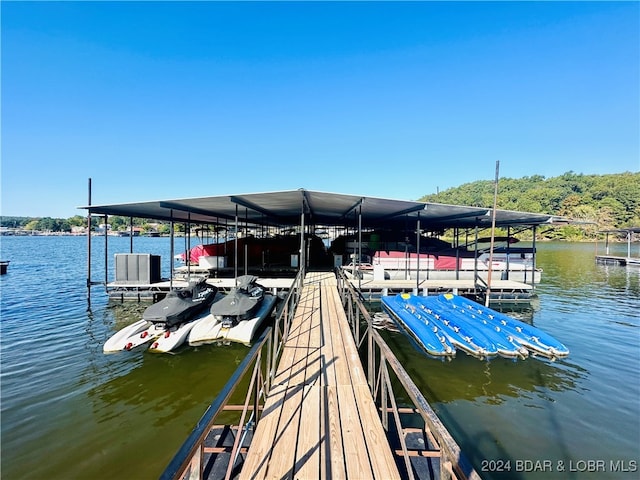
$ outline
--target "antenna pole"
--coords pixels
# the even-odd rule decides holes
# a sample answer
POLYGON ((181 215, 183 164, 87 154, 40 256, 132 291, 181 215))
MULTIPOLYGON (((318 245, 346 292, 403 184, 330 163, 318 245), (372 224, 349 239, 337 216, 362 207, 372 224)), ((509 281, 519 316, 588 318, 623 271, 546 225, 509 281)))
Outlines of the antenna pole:
POLYGON ((496 161, 496 165, 494 187, 494 197, 492 217, 491 237, 490 246, 490 250, 488 270, 487 287, 487 292, 485 298, 485 306, 489 307, 489 302, 491 290, 491 282, 492 272, 493 256, 495 233, 496 216, 497 200, 498 189, 499 173, 499 161, 496 161))

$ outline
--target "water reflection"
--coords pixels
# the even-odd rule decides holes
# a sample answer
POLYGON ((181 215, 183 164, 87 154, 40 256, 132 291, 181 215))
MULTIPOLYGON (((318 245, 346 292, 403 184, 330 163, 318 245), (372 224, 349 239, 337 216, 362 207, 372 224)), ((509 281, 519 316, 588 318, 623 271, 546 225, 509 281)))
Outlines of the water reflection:
POLYGON ((383 337, 414 381, 430 403, 447 403, 462 400, 466 400, 493 405, 501 404, 509 397, 515 398, 532 394, 544 397, 547 391, 562 391, 576 389, 579 382, 588 372, 568 359, 552 362, 542 358, 528 358, 524 360, 515 360, 496 358, 489 361, 482 361, 459 352, 453 360, 445 362, 429 359, 417 348, 410 344, 410 340, 406 335, 383 332, 383 337))
MULTIPOLYGON (((228 346, 205 345, 200 347, 183 349, 177 354, 154 354, 146 351, 124 352, 106 356, 109 360, 109 369, 127 371, 93 387, 87 396, 92 409, 93 420, 100 430, 103 438, 110 439, 109 454, 110 458, 118 458, 119 471, 127 471, 137 478, 157 478, 180 445, 247 353, 248 349, 242 345, 233 344, 228 346), (136 438, 134 451, 121 441, 122 435, 131 435, 136 438), (141 464, 139 455, 145 451, 145 464, 141 464)), ((242 388, 238 388, 236 395, 244 395, 242 388)))
MULTIPOLYGON (((146 304, 110 304, 98 287, 93 290, 91 311, 86 312, 86 239, 69 237, 3 237, 3 252, 12 260, 10 273, 0 277, 0 304, 2 371, 2 478, 157 478, 247 351, 244 346, 186 348, 175 355, 157 355, 143 351, 109 355, 102 354, 103 342, 118 329, 139 319, 146 304)), ((596 265, 594 244, 539 243, 538 263, 544 270, 541 284, 537 287, 538 301, 529 310, 508 313, 551 333, 571 349, 569 358, 553 363, 543 359, 481 361, 461 354, 448 363, 427 358, 402 333, 381 332, 447 427, 480 472, 483 460, 548 460, 593 459, 638 461, 640 430, 640 269, 596 265)), ((167 239, 135 239, 135 251, 162 254, 165 276, 169 251, 167 239)), ((569 475, 511 471, 502 478, 565 478, 569 475)), ((94 247, 94 278, 103 277, 100 264, 104 256, 97 241, 94 247)), ((109 254, 128 251, 129 239, 115 239, 109 243, 109 254)), ((629 474, 608 472, 596 478, 629 478, 629 474)), ((500 473, 483 471, 483 478, 499 478, 500 473)))
MULTIPOLYGON (((537 259, 538 266, 543 268, 543 280, 540 288, 558 287, 570 292, 574 290, 582 291, 586 288, 596 290, 600 287, 606 287, 623 294, 640 295, 640 268, 611 265, 601 265, 595 263, 595 244, 587 243, 567 243, 540 247, 537 259)), ((612 254, 619 254, 626 257, 626 249, 618 245, 613 247, 612 254)))

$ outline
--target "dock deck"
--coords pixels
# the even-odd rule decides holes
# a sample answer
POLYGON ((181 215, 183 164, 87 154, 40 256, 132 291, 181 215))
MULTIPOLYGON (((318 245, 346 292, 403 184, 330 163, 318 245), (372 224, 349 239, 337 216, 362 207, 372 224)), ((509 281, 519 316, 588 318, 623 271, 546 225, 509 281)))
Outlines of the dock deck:
MULTIPOLYGON (((364 298, 370 301, 378 298, 382 295, 410 292, 424 296, 451 293, 468 296, 474 296, 479 292, 478 285, 472 280, 420 280, 418 287, 415 280, 384 280, 380 281, 351 279, 352 285, 359 290, 364 298)), ((508 280, 493 280, 491 286, 490 303, 530 303, 535 293, 534 287, 529 284, 508 280)))
POLYGON ((240 479, 283 478, 400 478, 396 463, 368 386, 366 377, 337 291, 335 276, 329 273, 310 273, 305 280, 305 284, 263 412, 255 431, 240 475, 240 479))
POLYGON ((343 276, 328 272, 308 272, 294 281, 272 326, 261 335, 220 393, 213 401, 160 477, 164 480, 191 480, 288 478, 305 479, 328 478, 380 479, 413 478, 424 480, 455 479, 478 480, 479 476, 395 356, 374 328, 367 328, 360 337, 359 326, 372 321, 350 281, 343 276), (244 406, 230 403, 234 389, 251 375, 244 406), (367 340, 367 369, 363 369, 357 340, 367 340), (223 412, 237 412, 241 418, 220 423, 223 412), (396 401, 395 391, 405 391, 406 397, 401 405, 396 401))

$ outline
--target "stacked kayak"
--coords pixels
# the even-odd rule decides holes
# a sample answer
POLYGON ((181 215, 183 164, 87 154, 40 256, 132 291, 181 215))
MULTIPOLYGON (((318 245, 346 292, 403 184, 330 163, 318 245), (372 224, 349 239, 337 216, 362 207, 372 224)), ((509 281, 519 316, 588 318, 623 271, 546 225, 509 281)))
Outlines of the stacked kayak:
POLYGON ((552 336, 540 329, 504 314, 483 306, 464 297, 448 294, 433 297, 452 311, 457 312, 474 321, 479 321, 494 330, 512 338, 532 353, 550 358, 563 358, 569 355, 569 349, 563 344, 552 336))
POLYGON ((414 338, 427 353, 434 356, 453 356, 455 353, 455 346, 444 333, 442 327, 436 323, 431 321, 431 319, 417 311, 416 307, 407 302, 409 295, 402 294, 394 296, 383 296, 381 299, 383 304, 392 315, 414 338))
POLYGON ((507 358, 525 358, 530 354, 543 356, 552 359, 566 357, 570 352, 564 345, 551 336, 539 329, 460 296, 448 294, 436 296, 424 297, 407 294, 391 296, 382 296, 382 302, 387 311, 416 339, 428 354, 441 357, 454 355, 457 349, 479 358, 490 358, 498 355, 507 358))

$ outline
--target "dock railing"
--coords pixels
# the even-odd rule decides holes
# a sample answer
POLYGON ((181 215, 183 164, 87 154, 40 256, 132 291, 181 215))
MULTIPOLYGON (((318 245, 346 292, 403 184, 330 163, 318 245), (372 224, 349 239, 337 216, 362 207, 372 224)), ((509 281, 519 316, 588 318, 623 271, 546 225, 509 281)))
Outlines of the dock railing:
POLYGON ((305 273, 301 270, 293 281, 285 300, 280 303, 273 326, 267 327, 255 342, 234 373, 200 419, 197 424, 161 475, 162 480, 177 479, 202 480, 205 476, 206 454, 227 452, 229 459, 225 479, 234 478, 234 468, 241 450, 244 436, 251 430, 258 421, 276 369, 277 362, 299 300, 305 273), (229 427, 235 434, 232 448, 214 448, 205 446, 205 441, 212 430, 216 427, 217 419, 221 413, 231 411, 240 412, 238 423, 229 427), (250 372, 251 377, 243 405, 230 405, 231 398, 238 385, 247 377, 250 372))
POLYGON ((456 442, 437 416, 425 398, 379 333, 373 328, 372 319, 358 292, 344 274, 338 268, 337 275, 339 292, 358 348, 367 341, 367 376, 371 392, 381 417, 382 422, 388 436, 395 430, 397 439, 388 438, 393 445, 395 439, 400 447, 395 453, 403 457, 406 475, 410 480, 415 478, 411 462, 412 456, 439 457, 440 479, 481 479, 456 442), (418 451, 407 446, 407 437, 415 428, 403 426, 401 419, 408 413, 419 416, 423 422, 423 435, 435 449, 418 451), (402 386, 406 395, 414 406, 399 406, 393 388, 391 372, 402 386), (366 326, 365 330, 361 333, 361 326, 366 326))
MULTIPOLYGON (((371 316, 355 290, 347 278, 338 272, 338 289, 358 348, 367 341, 367 376, 371 392, 381 417, 382 422, 395 454, 403 458, 405 477, 411 479, 417 478, 411 463, 412 458, 439 457, 439 479, 468 479, 475 480, 480 478, 424 397, 378 332, 373 329, 371 316), (427 440, 430 450, 412 448, 407 445, 406 437, 417 430, 427 440), (394 390, 392 375, 402 386, 413 406, 399 405, 394 390), (403 426, 401 418, 422 418, 423 426, 418 429, 411 426, 403 426)), ((273 326, 266 328, 253 345, 234 373, 208 408, 161 475, 161 480, 178 479, 200 480, 208 476, 205 471, 208 454, 225 454, 228 458, 224 479, 234 478, 237 474, 238 458, 243 451, 243 440, 259 421, 267 393, 276 370, 277 363, 301 294, 305 273, 300 271, 278 311, 273 326), (225 422, 232 432, 233 446, 217 447, 206 446, 205 442, 212 431, 218 427, 217 422, 223 412, 235 412, 237 422, 230 426, 225 422), (230 404, 235 390, 251 373, 243 405, 230 404)))

